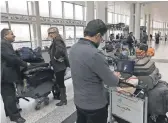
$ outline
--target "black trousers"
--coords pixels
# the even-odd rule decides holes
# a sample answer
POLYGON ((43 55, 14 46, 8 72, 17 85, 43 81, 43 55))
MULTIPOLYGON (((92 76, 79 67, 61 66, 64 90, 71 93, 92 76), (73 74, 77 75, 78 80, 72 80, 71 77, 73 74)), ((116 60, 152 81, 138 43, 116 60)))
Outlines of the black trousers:
POLYGON ((129 47, 130 55, 134 55, 135 53, 135 51, 134 46, 127 46, 129 47))
POLYGON ((88 110, 82 109, 76 106, 77 112, 77 119, 76 123, 107 123, 108 113, 108 105, 103 108, 94 110, 88 110))
POLYGON ((63 71, 55 72, 56 77, 56 81, 60 89, 61 88, 65 88, 64 78, 65 72, 67 70, 61 70, 63 71))
POLYGON ((20 115, 20 114, 16 104, 17 100, 16 95, 15 87, 13 83, 2 83, 1 86, 1 91, 2 97, 4 104, 6 115, 10 117, 11 120, 15 120, 16 119, 21 116, 20 115))

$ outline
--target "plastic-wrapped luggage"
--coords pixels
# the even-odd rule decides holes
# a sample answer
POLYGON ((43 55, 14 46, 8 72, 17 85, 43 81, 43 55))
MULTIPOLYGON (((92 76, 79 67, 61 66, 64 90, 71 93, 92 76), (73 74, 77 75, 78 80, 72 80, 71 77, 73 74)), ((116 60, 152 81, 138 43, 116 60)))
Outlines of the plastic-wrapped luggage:
POLYGON ((44 61, 43 57, 42 59, 41 48, 39 48, 39 47, 33 50, 31 48, 27 47, 22 47, 22 48, 16 51, 16 52, 21 58, 23 60, 27 62, 34 63, 44 62, 44 61))

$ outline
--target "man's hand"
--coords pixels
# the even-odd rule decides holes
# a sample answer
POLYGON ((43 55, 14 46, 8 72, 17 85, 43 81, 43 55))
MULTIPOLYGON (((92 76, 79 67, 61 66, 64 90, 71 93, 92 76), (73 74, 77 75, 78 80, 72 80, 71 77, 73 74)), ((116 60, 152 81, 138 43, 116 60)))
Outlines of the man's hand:
POLYGON ((120 77, 121 76, 120 72, 113 72, 115 76, 120 77))

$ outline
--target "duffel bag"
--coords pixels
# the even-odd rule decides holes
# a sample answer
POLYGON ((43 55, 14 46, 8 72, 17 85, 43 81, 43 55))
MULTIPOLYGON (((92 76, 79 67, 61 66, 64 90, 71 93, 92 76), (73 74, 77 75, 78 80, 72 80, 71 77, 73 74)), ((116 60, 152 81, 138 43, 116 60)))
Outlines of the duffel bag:
POLYGON ((161 115, 165 115, 168 111, 168 83, 164 81, 159 81, 157 85, 154 87, 156 88, 154 88, 148 92, 148 102, 149 114, 161 115))

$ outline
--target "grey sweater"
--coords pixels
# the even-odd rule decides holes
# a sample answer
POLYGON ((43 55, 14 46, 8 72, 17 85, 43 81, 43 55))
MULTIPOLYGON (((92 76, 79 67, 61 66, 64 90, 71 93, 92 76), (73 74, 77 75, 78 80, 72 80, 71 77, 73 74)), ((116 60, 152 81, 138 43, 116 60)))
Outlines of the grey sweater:
POLYGON ((104 56, 94 45, 94 44, 89 41, 84 39, 80 39, 79 42, 72 46, 69 57, 73 82, 74 92, 74 101, 77 106, 83 109, 93 110, 102 108, 106 106, 107 104, 107 99, 105 95, 104 86, 103 84, 110 86, 116 87, 118 83, 118 79, 109 68, 108 64, 104 56))

